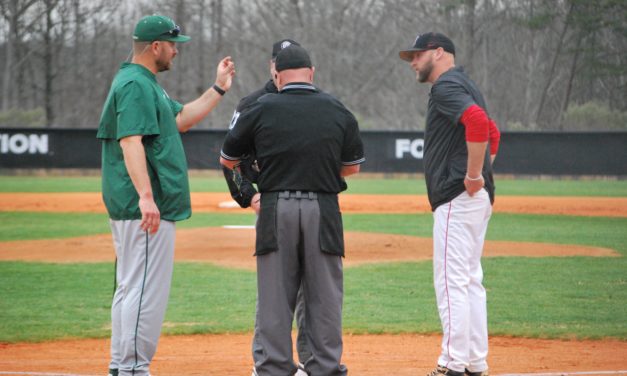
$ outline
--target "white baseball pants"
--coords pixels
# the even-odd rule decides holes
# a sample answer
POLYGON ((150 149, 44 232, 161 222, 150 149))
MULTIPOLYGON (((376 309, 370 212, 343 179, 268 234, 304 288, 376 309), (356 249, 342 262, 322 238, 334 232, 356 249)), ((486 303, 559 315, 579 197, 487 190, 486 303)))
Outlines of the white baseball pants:
POLYGON ((440 206, 435 210, 433 234, 434 248, 433 264, 434 270, 434 282, 437 304, 443 332, 441 351, 438 364, 454 371, 478 372, 487 370, 488 339, 487 322, 486 293, 482 283, 483 275, 481 259, 485 236, 492 209, 488 193, 483 189, 471 197, 465 191, 448 203, 440 206))

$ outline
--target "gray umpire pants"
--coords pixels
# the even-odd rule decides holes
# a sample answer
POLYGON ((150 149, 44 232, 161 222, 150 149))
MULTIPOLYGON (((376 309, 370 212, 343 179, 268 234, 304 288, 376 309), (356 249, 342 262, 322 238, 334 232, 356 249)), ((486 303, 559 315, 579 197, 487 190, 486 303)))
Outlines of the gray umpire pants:
MULTIPOLYGON (((306 336, 305 311, 305 304, 302 284, 298 291, 295 311, 295 315, 297 330, 296 348, 298 356, 298 361, 304 365, 311 356, 311 352, 308 345, 306 336)), ((255 364, 263 358, 263 350, 258 338, 258 328, 257 324, 258 318, 258 304, 256 304, 254 336, 252 344, 253 358, 255 364)))
POLYGON ((258 293, 257 337, 263 353, 255 365, 258 376, 292 376, 297 370, 293 360, 291 331, 298 290, 301 284, 305 301, 305 333, 312 355, 305 361, 305 369, 311 376, 342 376, 347 374, 347 368, 340 363, 343 347, 342 338, 343 273, 341 256, 323 253, 320 248, 319 235, 320 209, 317 199, 311 199, 306 195, 299 199, 281 194, 277 200, 276 219, 278 250, 267 254, 257 256, 258 293))
POLYGON ((140 228, 140 220, 110 220, 117 261, 116 279, 117 287, 113 298, 111 316, 112 324, 110 369, 118 369, 120 376, 134 375, 139 376, 149 376, 149 365, 155 353, 168 302, 174 258, 175 223, 162 220, 157 234, 148 234, 140 228))

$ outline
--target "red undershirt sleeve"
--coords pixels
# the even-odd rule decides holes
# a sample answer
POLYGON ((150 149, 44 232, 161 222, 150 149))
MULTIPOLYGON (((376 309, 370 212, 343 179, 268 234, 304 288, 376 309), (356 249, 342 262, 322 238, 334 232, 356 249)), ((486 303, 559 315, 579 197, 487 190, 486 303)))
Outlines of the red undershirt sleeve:
POLYGON ((465 134, 467 142, 488 142, 490 131, 490 120, 484 110, 475 104, 467 108, 463 113, 460 119, 461 123, 466 127, 465 134))
POLYGON ((500 132, 495 122, 491 119, 489 119, 490 124, 489 127, 489 137, 490 151, 490 155, 496 155, 498 151, 500 140, 500 132))

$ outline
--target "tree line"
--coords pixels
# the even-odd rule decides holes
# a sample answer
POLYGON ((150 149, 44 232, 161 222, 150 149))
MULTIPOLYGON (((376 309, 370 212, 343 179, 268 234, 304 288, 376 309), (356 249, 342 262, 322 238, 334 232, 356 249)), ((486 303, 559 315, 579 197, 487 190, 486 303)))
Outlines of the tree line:
POLYGON ((111 81, 120 64, 130 56, 133 26, 142 15, 158 13, 172 17, 193 40, 180 46, 172 71, 157 76, 172 98, 184 102, 192 100, 213 83, 216 65, 222 56, 231 55, 236 63, 236 81, 218 108, 199 128, 226 128, 239 99, 262 85, 268 78, 271 43, 282 38, 293 38, 309 50, 316 68, 315 85, 341 99, 357 116, 362 129, 423 130, 429 86, 417 84, 410 66, 398 58, 398 50, 411 46, 418 32, 439 31, 447 34, 456 44, 456 64, 464 67, 483 91, 490 114, 504 130, 627 130, 627 1, 623 0, 310 0, 128 0, 0 0, 0 126, 31 126, 95 128, 111 81))

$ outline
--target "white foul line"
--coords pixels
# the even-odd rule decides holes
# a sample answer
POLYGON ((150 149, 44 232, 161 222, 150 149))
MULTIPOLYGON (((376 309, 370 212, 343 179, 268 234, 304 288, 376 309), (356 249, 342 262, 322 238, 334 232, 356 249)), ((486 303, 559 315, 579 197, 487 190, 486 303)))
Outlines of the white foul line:
MULTIPOLYGON (((596 371, 574 372, 566 372, 544 373, 525 373, 503 374, 493 375, 496 376, 564 376, 587 375, 610 375, 627 374, 627 370, 620 370, 616 371, 596 371)), ((8 372, 0 371, 0 375, 15 375, 38 376, 99 376, 97 375, 77 374, 59 373, 25 372, 8 372)))
POLYGON ((255 229, 255 226, 253 225, 223 225, 222 227, 226 229, 255 229))
POLYGON ((544 373, 527 373, 505 374, 494 375, 496 376, 560 376, 583 375, 610 375, 627 374, 627 370, 620 370, 616 371, 596 371, 574 372, 566 372, 544 373))

